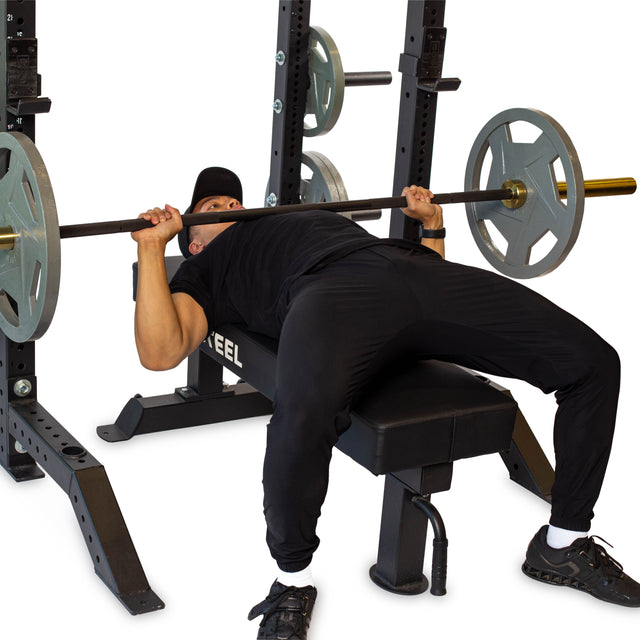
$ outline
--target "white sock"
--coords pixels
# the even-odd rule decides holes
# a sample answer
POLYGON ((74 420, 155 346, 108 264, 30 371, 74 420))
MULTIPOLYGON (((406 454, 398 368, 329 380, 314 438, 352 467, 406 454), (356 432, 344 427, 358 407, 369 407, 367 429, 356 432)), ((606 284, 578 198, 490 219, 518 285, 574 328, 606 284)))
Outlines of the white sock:
POLYGON ((285 572, 281 570, 278 570, 277 580, 281 584, 288 586, 302 587, 309 586, 314 586, 314 583, 310 564, 304 569, 297 572, 285 572))
POLYGON ((563 548, 569 546, 577 539, 587 537, 588 532, 573 531, 556 527, 549 524, 547 534, 547 544, 551 547, 557 549, 563 548))

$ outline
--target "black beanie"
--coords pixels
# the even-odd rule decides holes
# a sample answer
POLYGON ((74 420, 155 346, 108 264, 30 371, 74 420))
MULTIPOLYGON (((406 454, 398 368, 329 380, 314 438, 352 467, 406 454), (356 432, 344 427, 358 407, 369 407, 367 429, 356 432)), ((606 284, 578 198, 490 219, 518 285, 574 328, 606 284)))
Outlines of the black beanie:
MULTIPOLYGON (((221 167, 210 167, 203 170, 199 175, 196 181, 190 206, 186 209, 185 214, 193 213, 193 208, 204 198, 216 196, 227 196, 237 199, 241 204, 243 199, 241 182, 236 174, 229 170, 221 167)), ((190 257, 188 230, 185 226, 178 234, 178 241, 181 252, 186 257, 190 257)))

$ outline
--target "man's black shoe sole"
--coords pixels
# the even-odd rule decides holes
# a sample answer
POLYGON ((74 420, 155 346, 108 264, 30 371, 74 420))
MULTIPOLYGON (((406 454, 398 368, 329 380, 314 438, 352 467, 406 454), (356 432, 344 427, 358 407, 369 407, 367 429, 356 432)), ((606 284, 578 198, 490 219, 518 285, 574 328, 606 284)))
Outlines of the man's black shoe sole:
POLYGON ((575 578, 571 578, 551 572, 539 570, 531 566, 525 561, 522 566, 522 570, 525 575, 539 581, 557 586, 564 586, 576 589, 585 592, 602 601, 621 606, 626 606, 632 608, 636 608, 640 605, 626 604, 619 602, 615 602, 602 598, 589 589, 589 587, 575 578))
POLYGON ((588 587, 575 578, 571 578, 554 573, 537 569, 525 562, 522 566, 522 570, 525 575, 542 582, 549 583, 558 586, 566 586, 590 593, 591 593, 588 587))

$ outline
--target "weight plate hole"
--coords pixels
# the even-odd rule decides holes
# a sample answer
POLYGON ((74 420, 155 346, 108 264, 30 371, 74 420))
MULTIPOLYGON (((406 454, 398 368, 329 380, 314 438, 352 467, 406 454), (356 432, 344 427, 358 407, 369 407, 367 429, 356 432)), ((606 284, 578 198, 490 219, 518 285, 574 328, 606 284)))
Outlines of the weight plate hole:
MULTIPOLYGON (((551 168, 552 174, 556 185, 560 182, 566 183, 566 178, 563 165, 561 159, 556 157, 556 160, 552 163, 551 168)), ((566 200, 566 193, 560 196, 560 200, 566 200)))
POLYGON ((33 191, 27 175, 25 172, 23 172, 22 181, 23 188, 26 201, 31 212, 32 220, 34 222, 38 222, 39 217, 38 214, 38 209, 33 191))
POLYGON ((512 142, 530 144, 534 143, 540 136, 542 132, 540 128, 529 122, 523 120, 519 120, 510 123, 509 128, 511 135, 512 142))
POLYGON ((508 241, 491 220, 486 219, 484 222, 487 234, 488 234, 493 245, 500 253, 503 259, 506 254, 508 246, 508 241))
POLYGON ((549 230, 532 246, 531 250, 529 264, 534 265, 546 257, 554 248, 557 242, 557 238, 549 230))
POLYGON ((489 176, 491 168, 493 164, 493 154, 490 147, 488 148, 483 162, 480 175, 479 184, 481 189, 485 189, 489 183, 489 176))
MULTIPOLYGON (((0 152, 0 166, 7 168, 10 167, 11 149, 3 148, 0 152)), ((1 179, 4 180, 8 173, 7 170, 1 179)))
POLYGON ((34 268, 31 287, 30 292, 30 301, 31 311, 33 314, 37 301, 40 296, 40 290, 42 266, 38 260, 34 264, 34 268))
POLYGON ((15 327, 19 326, 18 305, 14 298, 7 293, 3 288, 0 292, 0 312, 8 323, 15 327))

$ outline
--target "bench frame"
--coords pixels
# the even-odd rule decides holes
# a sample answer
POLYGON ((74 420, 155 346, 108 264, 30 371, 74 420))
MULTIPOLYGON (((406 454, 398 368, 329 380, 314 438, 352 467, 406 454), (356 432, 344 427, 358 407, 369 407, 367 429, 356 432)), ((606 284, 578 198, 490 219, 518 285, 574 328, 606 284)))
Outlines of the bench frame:
MULTIPOLYGON (((490 436, 486 451, 476 444, 476 451, 454 454, 424 465, 408 469, 362 448, 365 441, 357 413, 352 415, 356 424, 343 435, 336 446, 374 473, 386 475, 377 563, 370 569, 370 577, 380 587, 400 594, 417 594, 426 591, 429 583, 423 572, 428 525, 431 521, 434 534, 431 580, 431 594, 446 594, 446 567, 447 543, 444 522, 431 500, 431 494, 448 490, 451 485, 453 459, 499 451, 512 479, 545 500, 549 501, 554 472, 514 401, 511 443, 508 437, 495 444, 495 435, 490 436)), ((109 442, 125 440, 139 434, 224 421, 229 413, 228 407, 233 406, 233 419, 270 414, 275 390, 275 365, 278 343, 265 337, 249 333, 237 326, 229 325, 210 337, 190 358, 189 375, 195 377, 193 386, 179 389, 172 395, 144 399, 138 395, 129 401, 114 424, 98 427, 97 434, 109 442), (222 384, 223 367, 248 379, 261 393, 242 380, 232 386, 222 384), (154 418, 166 413, 180 420, 172 425, 165 417, 155 425, 154 418), (197 415, 202 422, 193 422, 197 415), (261 401, 263 412, 258 410, 261 401)), ((477 384, 488 385, 512 400, 510 392, 482 376, 463 370, 477 384)), ((439 363, 439 366, 461 371, 456 365, 439 363)))

